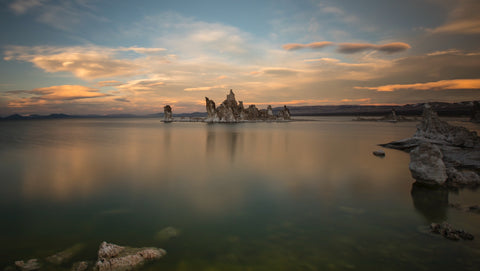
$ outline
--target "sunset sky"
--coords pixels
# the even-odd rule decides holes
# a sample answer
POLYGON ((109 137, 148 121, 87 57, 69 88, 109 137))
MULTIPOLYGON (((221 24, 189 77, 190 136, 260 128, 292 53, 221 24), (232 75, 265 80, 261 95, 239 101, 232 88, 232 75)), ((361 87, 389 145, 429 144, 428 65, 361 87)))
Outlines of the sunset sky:
POLYGON ((454 102, 480 99, 480 0, 407 0, 401 1, 359 0, 197 1, 183 1, 21 0, 0 2, 0 48, 2 56, 0 63, 0 115, 65 113, 70 114, 113 114, 124 113, 145 114, 163 112, 163 106, 170 103, 175 113, 205 111, 205 95, 220 103, 231 88, 245 104, 270 105, 401 104, 434 101, 454 102))

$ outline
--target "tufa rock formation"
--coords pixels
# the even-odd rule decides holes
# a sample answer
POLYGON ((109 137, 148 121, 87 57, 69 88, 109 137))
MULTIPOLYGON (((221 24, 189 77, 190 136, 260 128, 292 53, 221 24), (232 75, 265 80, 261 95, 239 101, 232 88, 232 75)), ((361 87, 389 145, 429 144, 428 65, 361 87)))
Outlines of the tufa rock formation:
POLYGON ((450 240, 457 241, 461 239, 466 240, 473 240, 474 236, 471 234, 460 229, 455 229, 453 226, 446 222, 441 222, 443 223, 431 223, 430 228, 432 233, 439 234, 446 238, 450 240))
POLYGON ((207 122, 235 122, 250 121, 261 120, 265 121, 270 120, 290 120, 291 117, 290 112, 286 106, 275 116, 272 108, 270 105, 265 109, 259 110, 255 105, 251 105, 246 109, 245 109, 242 101, 237 102, 234 94, 231 89, 225 100, 217 107, 215 106, 215 102, 207 97, 205 97, 206 100, 207 122))
POLYGON ((410 168, 413 177, 420 183, 431 185, 442 185, 450 187, 459 187, 468 186, 472 187, 480 185, 480 139, 475 132, 470 131, 463 127, 453 126, 444 121, 440 120, 438 116, 427 103, 424 108, 422 123, 418 124, 416 132, 412 138, 396 141, 380 145, 390 148, 403 150, 409 152, 411 157, 410 168))
POLYGON ((172 122, 173 120, 172 113, 172 109, 170 105, 166 105, 164 108, 164 122, 172 122))

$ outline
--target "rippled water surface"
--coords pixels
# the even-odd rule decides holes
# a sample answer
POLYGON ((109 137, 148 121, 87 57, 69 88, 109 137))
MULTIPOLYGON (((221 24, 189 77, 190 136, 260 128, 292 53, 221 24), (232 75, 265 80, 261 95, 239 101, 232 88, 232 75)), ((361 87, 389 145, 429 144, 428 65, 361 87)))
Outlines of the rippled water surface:
MULTIPOLYGON (((79 243, 86 245, 72 260, 61 267, 68 270, 74 261, 95 259, 99 243, 103 240, 123 245, 163 247, 168 253, 164 259, 145 265, 143 270, 480 270, 480 215, 449 209, 446 203, 480 204, 480 191, 464 190, 456 192, 430 191, 414 186, 408 169, 409 157, 407 153, 386 149, 386 158, 372 156, 377 144, 409 137, 414 133, 416 123, 389 123, 355 122, 346 117, 321 117, 303 121, 279 123, 250 123, 231 125, 195 123, 162 123, 157 119, 97 119, 10 121, 0 122, 0 243, 1 269, 19 259, 42 258, 79 243), (454 242, 424 232, 430 222, 444 220, 475 234, 477 240, 454 242), (162 239, 161 229, 172 226, 180 233, 175 237, 162 239)), ((479 131, 478 125, 457 121, 452 121, 479 131)))

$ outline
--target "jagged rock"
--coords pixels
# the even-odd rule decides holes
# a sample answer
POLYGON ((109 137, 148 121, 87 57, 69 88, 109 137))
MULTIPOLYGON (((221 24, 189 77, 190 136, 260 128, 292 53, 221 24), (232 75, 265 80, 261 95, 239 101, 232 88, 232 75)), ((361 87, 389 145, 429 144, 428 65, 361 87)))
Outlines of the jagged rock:
POLYGON ((144 248, 135 248, 119 246, 118 245, 102 242, 99 248, 98 255, 98 259, 95 265, 94 269, 98 271, 110 271, 131 270, 143 264, 145 261, 158 259, 162 257, 166 254, 166 251, 162 249, 150 247, 144 248))
POLYGON ((19 270, 24 271, 30 271, 37 270, 41 268, 41 266, 37 259, 31 259, 26 262, 22 261, 24 260, 19 261, 15 261, 15 265, 19 270))
POLYGON ((78 262, 74 263, 71 269, 71 271, 84 271, 88 269, 89 265, 89 263, 85 261, 80 261, 82 262, 78 262))
POLYGON ((173 120, 172 113, 172 109, 170 105, 166 105, 164 108, 164 122, 172 122, 173 120))
POLYGON ((180 230, 173 227, 167 227, 159 231, 155 234, 155 239, 159 241, 165 241, 175 237, 179 236, 181 232, 180 230))
POLYGON ((473 104, 472 115, 470 121, 480 123, 480 102, 478 101, 474 101, 473 104))
POLYGON ((410 152, 410 158, 411 160, 409 166, 411 173, 412 177, 416 179, 419 182, 430 185, 442 185, 447 179, 446 167, 442 159, 443 157, 441 150, 436 146, 428 142, 424 142, 410 152))
POLYGON ((480 176, 476 173, 470 170, 458 170, 453 167, 449 167, 446 172, 449 179, 452 183, 461 186, 476 186, 480 184, 480 176))
POLYGON ((46 261, 58 265, 62 264, 68 261, 74 256, 82 250, 86 246, 83 244, 77 244, 73 246, 55 254, 50 256, 46 258, 46 261))
POLYGON ((275 118, 273 114, 273 110, 271 106, 272 105, 268 105, 267 110, 267 118, 269 119, 273 119, 275 118))
POLYGON ((453 228, 453 226, 446 222, 442 222, 441 224, 437 223, 431 223, 430 226, 431 232, 442 235, 444 237, 450 240, 457 241, 461 239, 466 240, 473 240, 474 236, 471 234, 460 229, 457 229, 453 228))
POLYGON ((479 144, 480 144, 480 139, 474 131, 473 132, 463 127, 453 126, 444 121, 440 120, 436 112, 435 113, 429 104, 425 104, 423 115, 423 119, 421 123, 417 126, 417 130, 413 137, 418 137, 442 142, 456 146, 463 147, 469 147, 471 148, 479 144))
POLYGON ((289 110, 286 106, 285 104, 284 107, 284 108, 278 112, 277 117, 278 118, 286 120, 290 120, 291 119, 291 115, 289 110))
POLYGON ((385 151, 381 150, 375 150, 377 151, 373 151, 373 155, 381 157, 384 157, 385 155, 385 151))

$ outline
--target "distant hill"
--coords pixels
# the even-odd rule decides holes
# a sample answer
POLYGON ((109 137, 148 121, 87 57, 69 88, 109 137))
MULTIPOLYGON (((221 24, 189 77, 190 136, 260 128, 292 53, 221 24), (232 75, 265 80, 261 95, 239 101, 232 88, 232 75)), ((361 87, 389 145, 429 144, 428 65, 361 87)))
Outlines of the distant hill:
MULTIPOLYGON (((394 108, 398 115, 412 116, 422 114, 424 103, 417 104, 409 104, 400 106, 380 105, 338 105, 316 106, 292 106, 288 107, 292 116, 379 116, 388 114, 394 108)), ((163 118, 164 113, 155 113, 146 115, 124 114, 98 115, 71 115, 63 114, 35 115, 23 116, 18 114, 14 114, 0 119, 1 120, 24 120, 47 119, 91 118, 163 118)), ((429 103, 440 116, 471 116, 473 108, 473 101, 454 103, 436 102, 429 103)), ((207 112, 195 112, 191 113, 182 113, 172 115, 175 117, 207 117, 207 112)), ((284 107, 282 107, 273 108, 274 115, 284 107)))

